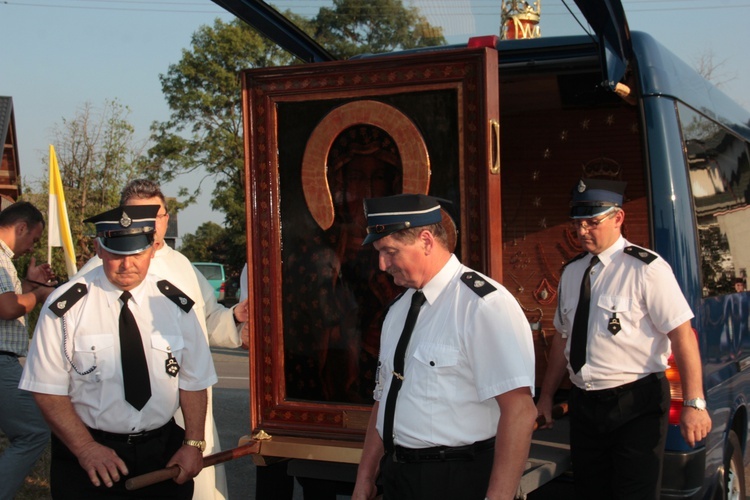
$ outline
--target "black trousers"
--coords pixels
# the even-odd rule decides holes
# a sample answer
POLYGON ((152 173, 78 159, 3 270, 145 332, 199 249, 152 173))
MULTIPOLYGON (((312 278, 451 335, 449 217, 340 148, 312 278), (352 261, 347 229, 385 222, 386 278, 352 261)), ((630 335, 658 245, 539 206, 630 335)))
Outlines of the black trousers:
POLYGON ((588 499, 643 500, 659 498, 663 457, 666 437, 670 399, 669 383, 661 372, 620 388, 598 391, 584 391, 574 386, 570 393, 571 451, 576 499, 588 499))
POLYGON ((125 482, 128 478, 164 468, 167 462, 182 445, 184 430, 172 421, 161 434, 144 442, 133 444, 94 435, 96 441, 113 449, 126 464, 129 472, 129 476, 123 477, 109 489, 103 484, 99 487, 95 487, 77 459, 63 443, 53 435, 51 448, 52 452, 50 477, 52 498, 56 500, 107 499, 170 499, 191 500, 193 493, 193 480, 180 485, 170 479, 145 488, 129 491, 125 487, 125 482))
POLYGON ((486 494, 494 458, 494 448, 476 454, 473 460, 417 462, 413 463, 394 462, 393 454, 386 455, 381 461, 381 477, 383 488, 383 500, 483 500, 486 494))

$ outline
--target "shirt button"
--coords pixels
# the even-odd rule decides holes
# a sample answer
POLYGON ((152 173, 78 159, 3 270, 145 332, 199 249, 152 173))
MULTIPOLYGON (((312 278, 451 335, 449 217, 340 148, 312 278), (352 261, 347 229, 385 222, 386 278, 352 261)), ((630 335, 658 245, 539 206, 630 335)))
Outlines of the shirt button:
POLYGON ((590 383, 586 383, 585 385, 587 389, 591 389, 592 388, 592 384, 590 383))

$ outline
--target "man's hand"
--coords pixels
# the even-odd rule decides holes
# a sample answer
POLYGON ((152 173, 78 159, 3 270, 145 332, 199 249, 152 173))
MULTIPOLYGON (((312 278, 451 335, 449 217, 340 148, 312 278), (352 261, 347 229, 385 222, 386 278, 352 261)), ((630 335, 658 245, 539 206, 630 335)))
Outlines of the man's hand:
POLYGON ((246 300, 236 305, 233 311, 234 316, 237 323, 245 323, 248 321, 249 317, 248 318, 249 299, 246 300))
POLYGON ((698 410, 688 406, 683 406, 681 413, 680 424, 681 434, 690 447, 694 447, 697 442, 703 440, 711 430, 712 424, 710 417, 706 410, 698 410))
POLYGON ((168 468, 176 464, 180 469, 180 473, 174 480, 177 484, 182 484, 197 476, 201 471, 203 467, 203 456, 201 451, 197 448, 193 446, 183 445, 172 457, 166 466, 168 468))
POLYGON ((554 420, 552 416, 552 399, 548 397, 539 396, 540 397, 536 405, 538 418, 544 416, 544 423, 538 427, 541 429, 548 428, 553 428, 554 420))
POLYGON ((37 266, 36 264, 35 257, 32 256, 30 260, 29 267, 25 278, 35 284, 45 286, 53 287, 58 283, 55 279, 55 275, 49 263, 44 263, 37 266))
POLYGON ((92 441, 82 447, 77 457, 80 465, 85 470, 94 486, 100 486, 102 482, 108 487, 112 487, 114 483, 120 480, 122 475, 128 475, 128 470, 124 462, 118 456, 115 451, 94 441, 92 441))
POLYGON ((371 500, 376 498, 377 493, 377 489, 376 485, 374 481, 357 481, 355 488, 351 497, 352 500, 371 500))

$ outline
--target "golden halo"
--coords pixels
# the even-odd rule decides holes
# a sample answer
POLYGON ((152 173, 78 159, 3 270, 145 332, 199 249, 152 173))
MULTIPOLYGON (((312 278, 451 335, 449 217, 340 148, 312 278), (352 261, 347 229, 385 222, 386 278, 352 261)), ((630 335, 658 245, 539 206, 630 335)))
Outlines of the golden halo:
POLYGON ((337 136, 352 125, 365 124, 381 128, 392 137, 398 148, 402 165, 402 192, 427 194, 430 180, 430 166, 428 153, 424 139, 414 123, 404 114, 394 107, 377 101, 361 100, 345 104, 334 109, 321 120, 308 139, 303 158, 301 172, 303 190, 307 205, 313 217, 320 227, 325 230, 330 228, 334 221, 334 206, 326 175, 328 153, 337 136))

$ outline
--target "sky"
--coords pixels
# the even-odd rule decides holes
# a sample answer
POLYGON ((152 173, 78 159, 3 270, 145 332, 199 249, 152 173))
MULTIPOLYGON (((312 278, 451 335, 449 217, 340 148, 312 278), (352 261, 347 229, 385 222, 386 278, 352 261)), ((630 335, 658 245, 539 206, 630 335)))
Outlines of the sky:
MULTIPOLYGON (((116 100, 130 109, 128 119, 135 128, 136 138, 146 141, 151 123, 169 118, 169 110, 161 90, 159 76, 180 60, 182 51, 189 48, 192 34, 201 26, 212 24, 217 17, 229 22, 232 16, 210 0, 1 0, 0 5, 0 95, 13 97, 21 175, 27 189, 35 190, 47 173, 46 157, 55 127, 74 117, 84 104, 90 103, 95 110, 101 110, 106 101, 116 100)), ((750 16, 750 0, 622 0, 631 30, 648 32, 693 67, 700 57, 711 54, 718 67, 716 74, 723 90, 743 107, 750 109, 750 31, 747 27, 750 16)), ((418 7, 431 23, 442 26, 449 43, 460 43, 475 35, 499 34, 501 0, 403 0, 405 5, 418 7)), ((223 215, 208 208, 213 184, 205 181, 199 202, 179 213, 179 235, 193 233, 206 220, 223 224, 223 215)), ((580 30, 560 0, 542 0, 541 35, 552 36, 580 30)), ((274 4, 282 10, 289 9, 310 17, 322 6, 330 6, 333 0, 277 0, 274 4)), ((167 196, 176 196, 180 187, 194 188, 201 175, 180 178, 162 187, 167 196)))

